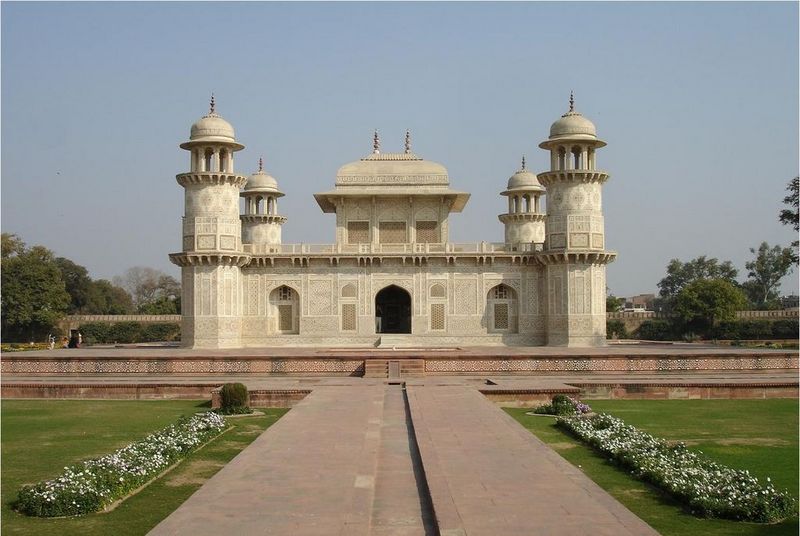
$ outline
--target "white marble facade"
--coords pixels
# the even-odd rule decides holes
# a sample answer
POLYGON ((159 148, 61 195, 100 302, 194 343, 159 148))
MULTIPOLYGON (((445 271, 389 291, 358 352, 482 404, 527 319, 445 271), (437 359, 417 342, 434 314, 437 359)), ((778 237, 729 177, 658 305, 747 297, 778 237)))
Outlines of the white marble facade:
POLYGON ((596 169, 595 151, 606 144, 596 137, 594 124, 577 112, 571 98, 569 111, 551 125, 550 136, 539 146, 550 153, 550 169, 536 175, 526 169, 525 160, 501 194, 508 199, 508 211, 498 216, 505 228, 504 242, 459 244, 449 242, 449 214, 463 210, 470 194, 451 189, 446 168, 413 154, 408 133, 404 152, 383 153, 376 132, 371 154, 339 168, 333 190, 314 195, 322 211, 335 215, 336 241, 332 244, 281 244, 281 227, 288 219, 278 212, 278 182, 260 167, 248 178, 234 172, 234 153, 244 148, 235 138, 234 129, 213 109, 191 127, 190 140, 180 145, 191 153, 190 171, 176 177, 185 190, 182 252, 169 255, 182 268, 183 346, 201 348, 288 346, 441 346, 510 345, 597 346, 605 343, 605 266, 616 254, 605 249, 601 188, 609 174, 596 169))

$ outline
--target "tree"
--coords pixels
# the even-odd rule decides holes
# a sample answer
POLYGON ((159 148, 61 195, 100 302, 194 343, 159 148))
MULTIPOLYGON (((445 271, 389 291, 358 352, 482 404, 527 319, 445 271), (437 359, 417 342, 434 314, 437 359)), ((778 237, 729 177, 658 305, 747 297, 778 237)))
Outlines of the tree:
POLYGON ((89 312, 86 307, 89 300, 93 280, 89 277, 87 268, 77 264, 70 260, 62 257, 56 257, 55 263, 59 269, 67 292, 71 298, 71 302, 68 311, 69 314, 83 314, 89 312))
POLYGON ((180 297, 176 298, 172 296, 162 296, 151 302, 145 304, 139 308, 138 312, 141 314, 163 315, 172 314, 180 314, 180 297))
MULTIPOLYGON (((791 180, 786 189, 790 194, 784 198, 782 202, 791 208, 781 210, 779 217, 781 223, 792 226, 796 234, 800 229, 800 218, 799 199, 800 177, 796 177, 791 180)), ((798 248, 800 241, 796 240, 791 243, 793 249, 791 252, 792 258, 792 262, 798 264, 798 248)))
POLYGON ((625 302, 625 298, 617 297, 613 295, 608 295, 606 301, 606 312, 618 312, 622 310, 624 306, 625 302))
POLYGON ((176 279, 158 270, 151 268, 138 266, 128 269, 122 277, 115 277, 113 282, 124 289, 131 295, 136 311, 142 311, 147 309, 149 305, 154 304, 163 298, 175 301, 180 297, 180 284, 176 279))
POLYGON ((2 260, 22 253, 26 250, 26 246, 20 237, 15 234, 6 233, 2 233, 2 260))
POLYGON ((730 261, 719 262, 716 258, 707 259, 705 255, 684 263, 676 259, 672 259, 667 266, 667 276, 658 283, 662 300, 661 306, 668 311, 674 306, 674 300, 683 288, 696 281, 706 279, 721 279, 736 285, 736 279, 738 272, 730 261))
POLYGON ((17 236, 14 244, 14 235, 3 235, 2 288, 2 335, 5 340, 42 338, 65 313, 70 303, 70 297, 66 290, 59 268, 55 262, 53 253, 42 246, 35 246, 27 250, 22 242, 17 236))
POLYGON ((771 248, 767 242, 762 242, 757 251, 753 248, 749 248, 752 254, 757 255, 755 259, 746 263, 745 266, 748 271, 748 279, 743 286, 753 304, 760 309, 769 308, 771 302, 777 302, 780 280, 790 272, 794 263, 793 258, 793 251, 789 248, 782 247, 777 245, 771 248))
POLYGON ((90 287, 86 308, 88 314, 131 314, 135 311, 131 297, 123 288, 113 285, 110 281, 103 279, 93 281, 90 287))
POLYGON ((735 312, 741 310, 746 306, 747 301, 742 291, 729 281, 724 279, 715 278, 713 279, 700 279, 687 284, 676 296, 674 309, 678 316, 687 322, 699 320, 704 322, 709 326, 713 326, 721 320, 731 320, 735 318, 735 312))

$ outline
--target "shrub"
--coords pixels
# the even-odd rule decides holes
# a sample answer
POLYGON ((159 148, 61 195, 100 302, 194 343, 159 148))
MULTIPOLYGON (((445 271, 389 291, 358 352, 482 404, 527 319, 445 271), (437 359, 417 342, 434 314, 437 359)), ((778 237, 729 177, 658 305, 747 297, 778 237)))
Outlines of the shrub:
POLYGON ((95 344, 108 342, 111 324, 99 322, 90 322, 80 326, 79 331, 82 333, 84 342, 88 344, 95 344))
POLYGON ((660 341, 673 340, 675 335, 674 326, 668 320, 655 319, 653 320, 645 320, 636 331, 637 338, 644 340, 653 340, 660 341))
POLYGON ((180 339, 180 325, 172 323, 165 323, 161 324, 145 324, 142 333, 142 342, 176 341, 180 339))
POLYGON ((790 319, 784 319, 780 320, 777 320, 772 323, 771 329, 772 337, 778 339, 798 339, 799 337, 798 321, 790 319))
POLYGON ((120 322, 112 324, 109 335, 113 340, 113 342, 126 343, 134 343, 142 341, 142 331, 143 327, 141 323, 135 322, 120 322))
POLYGON ((623 321, 617 319, 613 319, 608 321, 606 327, 607 339, 611 339, 615 336, 621 339, 630 338, 626 327, 623 321))
POLYGON ((86 343, 92 344, 107 343, 131 343, 172 341, 180 339, 180 324, 172 323, 145 324, 138 322, 121 322, 113 323, 91 322, 81 325, 79 329, 82 334, 86 343))
POLYGON ((148 482, 168 467, 184 457, 220 433, 225 427, 224 417, 212 412, 188 418, 184 417, 175 424, 170 425, 109 455, 81 462, 65 468, 63 473, 57 478, 21 488, 14 506, 19 511, 30 516, 47 517, 82 515, 100 510, 120 499, 148 482))
POLYGON ((225 383, 221 389, 221 407, 227 411, 233 408, 246 408, 249 404, 247 387, 240 383, 225 383))
POLYGON ((744 340, 767 339, 775 338, 780 339, 796 339, 798 336, 798 324, 796 320, 784 319, 774 321, 764 320, 738 320, 721 322, 710 332, 713 338, 725 340, 744 340))
POLYGON ((592 409, 586 404, 581 402, 577 399, 561 394, 557 394, 551 398, 551 403, 540 406, 535 409, 534 413, 539 414, 543 414, 563 416, 590 413, 592 409))

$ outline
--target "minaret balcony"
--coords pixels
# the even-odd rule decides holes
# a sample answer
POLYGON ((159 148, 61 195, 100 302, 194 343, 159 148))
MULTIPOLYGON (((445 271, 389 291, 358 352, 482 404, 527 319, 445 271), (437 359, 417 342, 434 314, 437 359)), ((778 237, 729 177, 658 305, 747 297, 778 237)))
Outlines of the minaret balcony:
POLYGON ((602 184, 608 180, 609 176, 607 172, 596 170, 587 170, 573 169, 571 170, 555 170, 545 171, 537 175, 539 182, 546 187, 550 185, 565 182, 598 183, 602 184))
POLYGON ((207 251, 209 252, 189 252, 173 253, 169 254, 169 258, 172 263, 180 267, 195 266, 214 266, 225 265, 242 267, 250 263, 252 256, 235 252, 207 251))
POLYGON ((498 217, 503 224, 514 222, 544 222, 548 216, 544 213, 526 212, 522 212, 520 213, 512 213, 500 214, 498 217))
POLYGON ((254 223, 258 224, 262 223, 283 225, 287 221, 287 217, 273 214, 244 214, 240 215, 241 223, 254 223))
POLYGON ((176 175, 176 179, 179 185, 185 187, 188 185, 231 185, 240 188, 244 187, 247 181, 246 177, 238 175, 234 173, 214 172, 187 172, 176 175))

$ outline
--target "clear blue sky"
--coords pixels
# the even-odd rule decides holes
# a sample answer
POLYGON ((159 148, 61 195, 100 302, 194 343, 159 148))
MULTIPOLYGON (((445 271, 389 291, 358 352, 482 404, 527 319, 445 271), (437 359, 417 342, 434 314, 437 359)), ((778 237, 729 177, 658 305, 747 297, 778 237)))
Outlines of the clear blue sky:
MULTIPOLYGON (((381 131, 384 151, 401 150, 405 128, 411 128, 415 153, 447 166, 453 187, 473 193, 465 211, 451 219, 451 241, 503 241, 503 228, 496 216, 507 207, 499 194, 524 153, 532 170, 544 171, 550 160, 536 145, 547 136, 549 125, 566 110, 569 91, 575 90, 577 109, 594 121, 607 146, 598 156, 598 166, 612 173, 604 191, 607 246, 620 254, 608 270, 608 287, 619 296, 654 291, 670 258, 686 260, 703 254, 733 261, 745 278, 744 264, 760 242, 788 244, 795 234, 776 220, 787 182, 798 173, 798 3, 26 3, 2 2, 2 228, 86 266, 94 277, 112 277, 135 265, 152 266, 178 275, 166 255, 181 248, 182 191, 173 176, 188 169, 188 155, 176 146, 188 138, 190 125, 206 112, 210 92, 216 92, 219 113, 232 123, 246 149, 238 154, 237 171, 252 173, 261 154, 283 191, 284 242, 327 243, 334 240, 334 217, 321 214, 311 194, 331 188, 338 166, 369 153, 373 128, 381 131)), ((798 291, 794 274, 784 281, 783 292, 798 291)))

